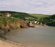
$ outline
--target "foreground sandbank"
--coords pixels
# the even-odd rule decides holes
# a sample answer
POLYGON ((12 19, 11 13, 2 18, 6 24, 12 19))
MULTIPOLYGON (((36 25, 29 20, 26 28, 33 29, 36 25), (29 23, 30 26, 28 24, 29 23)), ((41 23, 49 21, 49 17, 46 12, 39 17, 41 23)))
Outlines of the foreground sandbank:
POLYGON ((49 47, 45 45, 35 45, 37 46, 34 45, 30 46, 26 46, 18 45, 7 42, 3 40, 0 40, 0 47, 49 47))
POLYGON ((0 40, 0 47, 24 47, 20 45, 17 45, 7 42, 3 40, 0 40))

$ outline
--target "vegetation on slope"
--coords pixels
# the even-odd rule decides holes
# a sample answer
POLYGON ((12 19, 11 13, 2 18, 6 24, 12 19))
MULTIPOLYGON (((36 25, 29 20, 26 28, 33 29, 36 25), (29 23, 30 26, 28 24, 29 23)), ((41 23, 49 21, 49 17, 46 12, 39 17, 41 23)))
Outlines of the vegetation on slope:
POLYGON ((44 21, 41 21, 44 23, 51 26, 55 26, 55 15, 54 15, 47 17, 43 18, 44 21))
MULTIPOLYGON (((5 31, 4 32, 11 30, 9 29, 14 29, 22 27, 27 27, 27 23, 23 20, 22 19, 22 15, 20 18, 17 14, 17 12, 4 11, 0 11, 1 15, 0 13, 0 29, 1 31, 1 29, 5 31), (6 13, 10 13, 11 15, 11 17, 6 17, 4 14, 6 13)), ((0 31, 0 35, 2 32, 0 31)))
POLYGON ((37 17, 29 15, 29 14, 21 12, 17 12, 9 11, 0 11, 0 13, 9 13, 13 16, 11 17, 19 18, 25 20, 25 18, 30 18, 28 19, 33 20, 37 19, 37 17))
POLYGON ((10 13, 12 16, 17 18, 18 17, 21 19, 25 20, 25 18, 28 18, 30 20, 40 20, 42 18, 50 16, 50 15, 38 14, 29 14, 21 12, 17 12, 11 11, 0 11, 0 13, 10 13))
POLYGON ((44 18, 50 16, 50 15, 38 14, 30 14, 30 15, 38 18, 35 20, 39 20, 38 21, 42 18, 44 18))
MULTIPOLYGON (((28 18, 30 20, 34 20, 32 21, 36 20, 43 23, 44 24, 49 24, 50 22, 53 23, 55 23, 55 22, 53 22, 49 19, 53 19, 51 20, 55 19, 55 17, 54 19, 52 15, 50 15, 38 14, 29 14, 21 12, 8 11, 0 11, 0 13, 9 13, 13 16, 11 17, 16 17, 12 20, 10 21, 18 21, 15 19, 20 18, 17 20, 21 19, 25 20, 25 18, 28 18)), ((0 25, 1 27, 1 23, 0 25)), ((55 25, 55 24, 52 24, 54 25, 55 25)), ((1 17, 1 19, 2 19, 2 18, 1 17)), ((6 17, 6 19, 7 19, 7 18, 6 17)), ((9 18, 8 17, 8 19, 9 19, 9 18)))

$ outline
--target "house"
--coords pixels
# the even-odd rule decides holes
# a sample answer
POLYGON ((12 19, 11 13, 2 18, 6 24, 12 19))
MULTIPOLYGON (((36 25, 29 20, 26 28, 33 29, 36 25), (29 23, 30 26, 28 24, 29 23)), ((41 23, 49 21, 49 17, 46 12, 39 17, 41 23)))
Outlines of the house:
POLYGON ((29 20, 30 22, 29 18, 25 18, 25 20, 28 24, 29 20))
POLYGON ((6 18, 7 17, 10 17, 12 15, 9 13, 5 13, 6 18))
POLYGON ((32 21, 28 21, 30 22, 28 23, 30 27, 34 27, 34 23, 33 25, 32 21))
POLYGON ((37 24, 38 21, 34 21, 34 24, 37 24))

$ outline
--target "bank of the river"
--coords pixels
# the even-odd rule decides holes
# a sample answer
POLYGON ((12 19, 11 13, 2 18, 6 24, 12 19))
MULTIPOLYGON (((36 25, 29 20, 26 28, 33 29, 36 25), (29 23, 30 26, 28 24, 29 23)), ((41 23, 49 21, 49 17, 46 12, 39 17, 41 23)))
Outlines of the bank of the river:
POLYGON ((24 46, 16 45, 15 45, 11 43, 4 41, 0 40, 0 47, 22 47, 24 46))
POLYGON ((13 42, 8 40, 4 40, 3 38, 0 38, 0 47, 24 47, 24 45, 13 42))

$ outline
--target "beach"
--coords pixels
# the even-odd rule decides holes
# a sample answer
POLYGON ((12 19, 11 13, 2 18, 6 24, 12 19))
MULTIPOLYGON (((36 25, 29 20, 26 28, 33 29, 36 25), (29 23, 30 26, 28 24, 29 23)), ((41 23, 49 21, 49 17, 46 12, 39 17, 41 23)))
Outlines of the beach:
POLYGON ((17 45, 7 42, 3 40, 0 40, 0 47, 24 47, 20 45, 17 45))

